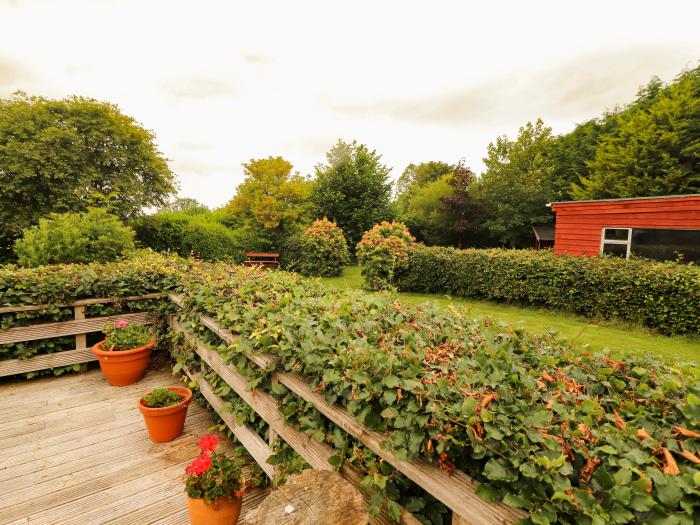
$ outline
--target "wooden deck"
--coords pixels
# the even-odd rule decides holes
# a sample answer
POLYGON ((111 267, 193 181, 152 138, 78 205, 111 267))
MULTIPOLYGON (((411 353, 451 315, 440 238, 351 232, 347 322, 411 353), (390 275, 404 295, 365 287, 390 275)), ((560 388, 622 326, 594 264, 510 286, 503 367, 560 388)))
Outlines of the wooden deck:
MULTIPOLYGON (((189 523, 182 479, 184 468, 198 453, 197 440, 214 423, 208 411, 194 401, 189 408, 184 435, 170 443, 156 444, 150 441, 141 415, 136 406, 137 398, 150 388, 175 384, 176 380, 168 372, 150 370, 140 383, 125 387, 111 387, 97 368, 84 373, 30 380, 0 381, 0 524, 100 525, 105 524, 144 525, 148 524, 175 525, 189 523)), ((264 490, 256 490, 244 496, 243 516, 258 505, 265 495, 264 490)))

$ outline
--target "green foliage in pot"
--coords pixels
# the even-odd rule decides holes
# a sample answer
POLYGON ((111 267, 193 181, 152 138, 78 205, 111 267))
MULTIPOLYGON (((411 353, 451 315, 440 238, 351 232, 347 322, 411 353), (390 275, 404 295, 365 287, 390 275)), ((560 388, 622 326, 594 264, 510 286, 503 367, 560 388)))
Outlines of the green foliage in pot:
POLYGON ((395 274, 407 264, 409 256, 409 248, 415 241, 408 229, 403 223, 384 221, 365 232, 356 248, 356 252, 366 287, 371 290, 379 290, 392 287, 395 274))
POLYGON ((177 404, 183 399, 180 394, 172 390, 165 388, 157 388, 143 397, 143 401, 146 406, 150 408, 163 408, 177 404))
POLYGON ((123 351, 138 348, 146 345, 153 341, 155 337, 151 328, 147 326, 130 323, 124 320, 120 320, 115 323, 106 323, 103 328, 103 332, 105 336, 105 342, 100 349, 106 351, 123 351))

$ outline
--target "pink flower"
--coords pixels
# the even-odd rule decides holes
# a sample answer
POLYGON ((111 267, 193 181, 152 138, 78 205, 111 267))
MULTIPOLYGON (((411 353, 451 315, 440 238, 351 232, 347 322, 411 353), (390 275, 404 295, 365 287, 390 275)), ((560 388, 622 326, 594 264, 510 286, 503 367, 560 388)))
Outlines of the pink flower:
POLYGON ((117 323, 117 327, 119 328, 123 328, 127 326, 128 322, 125 320, 119 320, 117 323))
POLYGON ((216 447, 219 441, 218 437, 213 434, 209 434, 211 435, 206 435, 201 438, 199 442, 199 448, 204 452, 213 451, 216 447))

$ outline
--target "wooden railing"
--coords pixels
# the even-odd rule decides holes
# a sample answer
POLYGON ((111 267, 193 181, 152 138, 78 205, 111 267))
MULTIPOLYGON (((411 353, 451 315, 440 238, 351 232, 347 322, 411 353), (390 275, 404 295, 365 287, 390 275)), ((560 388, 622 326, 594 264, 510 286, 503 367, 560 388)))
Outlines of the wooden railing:
MULTIPOLYGON (((361 425, 341 406, 328 404, 323 397, 312 389, 310 383, 298 374, 274 371, 271 377, 273 382, 278 382, 315 407, 318 411, 453 511, 453 524, 487 525, 513 523, 525 516, 523 512, 501 503, 481 499, 475 492, 475 483, 468 475, 458 470, 449 475, 435 465, 423 460, 402 460, 380 445, 389 437, 361 425)), ((247 390, 245 377, 224 362, 219 353, 199 340, 180 324, 176 316, 169 318, 169 325, 193 345, 198 356, 242 398, 269 426, 271 439, 278 436, 288 443, 314 469, 334 470, 328 459, 334 453, 333 449, 324 443, 318 443, 292 426, 286 425, 276 400, 268 394, 258 391, 254 393, 247 390)), ((216 396, 211 387, 201 376, 188 370, 189 375, 200 385, 202 393, 267 474, 272 476, 274 471, 267 461, 272 452, 268 444, 247 425, 239 426, 223 409, 224 401, 216 396)), ((202 324, 227 343, 233 345, 240 337, 220 326, 214 318, 202 314, 198 316, 202 324)), ((277 362, 273 355, 258 353, 245 353, 246 357, 254 364, 266 370, 272 370, 277 362)), ((357 486, 363 477, 360 472, 348 465, 342 465, 341 474, 357 486)), ((401 519, 402 524, 418 524, 416 519, 404 509, 401 519)), ((183 306, 182 296, 172 294, 170 298, 176 305, 183 306)))
POLYGON ((101 331, 105 323, 123 319, 131 323, 144 324, 149 323, 149 313, 145 311, 98 317, 86 318, 85 307, 91 305, 139 301, 163 297, 161 293, 119 298, 91 298, 58 305, 36 305, 0 307, 0 314, 34 311, 40 312, 52 308, 73 308, 74 320, 7 328, 0 331, 0 344, 7 344, 70 336, 75 336, 75 349, 38 355, 25 359, 16 359, 0 360, 0 377, 78 364, 85 364, 91 361, 95 361, 96 357, 87 346, 87 334, 101 331))

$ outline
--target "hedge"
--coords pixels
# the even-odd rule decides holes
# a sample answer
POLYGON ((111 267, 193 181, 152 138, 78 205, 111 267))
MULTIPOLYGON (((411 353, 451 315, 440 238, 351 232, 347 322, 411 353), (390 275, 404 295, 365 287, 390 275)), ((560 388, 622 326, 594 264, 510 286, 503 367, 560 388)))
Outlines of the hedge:
MULTIPOLYGON (((281 400, 289 421, 336 450, 333 463, 348 461, 365 466, 364 488, 372 487, 416 513, 423 521, 437 523, 444 519, 438 505, 412 490, 392 468, 368 455, 343 433, 282 387, 270 384, 269 373, 248 364, 242 352, 270 352, 278 358, 277 367, 307 377, 328 402, 344 406, 361 423, 387 435, 387 445, 401 458, 425 458, 448 470, 456 467, 473 476, 480 484, 477 493, 529 511, 528 523, 669 523, 692 524, 700 513, 700 440, 700 383, 650 357, 614 361, 609 355, 582 353, 548 335, 541 337, 431 306, 410 307, 390 296, 329 289, 293 274, 222 265, 196 265, 184 278, 186 326, 201 334, 196 314, 206 313, 242 336, 238 344, 217 346, 229 362, 248 376, 250 388, 269 390, 281 400)), ((274 460, 283 463, 291 458, 283 453, 274 460)))
POLYGON ((161 252, 172 251, 184 257, 192 256, 206 260, 222 260, 241 264, 245 259, 245 253, 249 251, 264 251, 270 249, 270 242, 264 235, 249 228, 232 229, 217 221, 211 213, 204 212, 195 214, 183 212, 167 212, 138 218, 132 224, 136 232, 137 240, 144 246, 161 252))
POLYGON ((417 243, 410 250, 409 262, 396 272, 392 283, 398 290, 406 292, 450 294, 456 296, 545 307, 593 317, 608 319, 617 318, 655 329, 664 334, 700 334, 700 268, 691 264, 664 263, 638 259, 601 258, 566 256, 556 256, 547 251, 488 249, 474 249, 460 250, 442 247, 428 247, 417 243))
MULTIPOLYGON (((7 313, 0 314, 0 330, 12 327, 43 323, 64 321, 73 319, 73 308, 60 306, 80 299, 105 297, 117 299, 125 297, 174 290, 179 284, 186 262, 176 257, 168 257, 148 251, 141 251, 131 258, 108 264, 95 263, 84 265, 75 264, 20 268, 13 266, 0 267, 0 306, 7 307, 45 304, 51 306, 45 310, 7 313)), ((48 339, 21 343, 0 345, 0 360, 32 357, 36 355, 75 349, 75 337, 48 339)), ((133 310, 143 310, 154 306, 154 301, 136 303, 88 305, 85 310, 88 316, 110 315, 133 310)))

